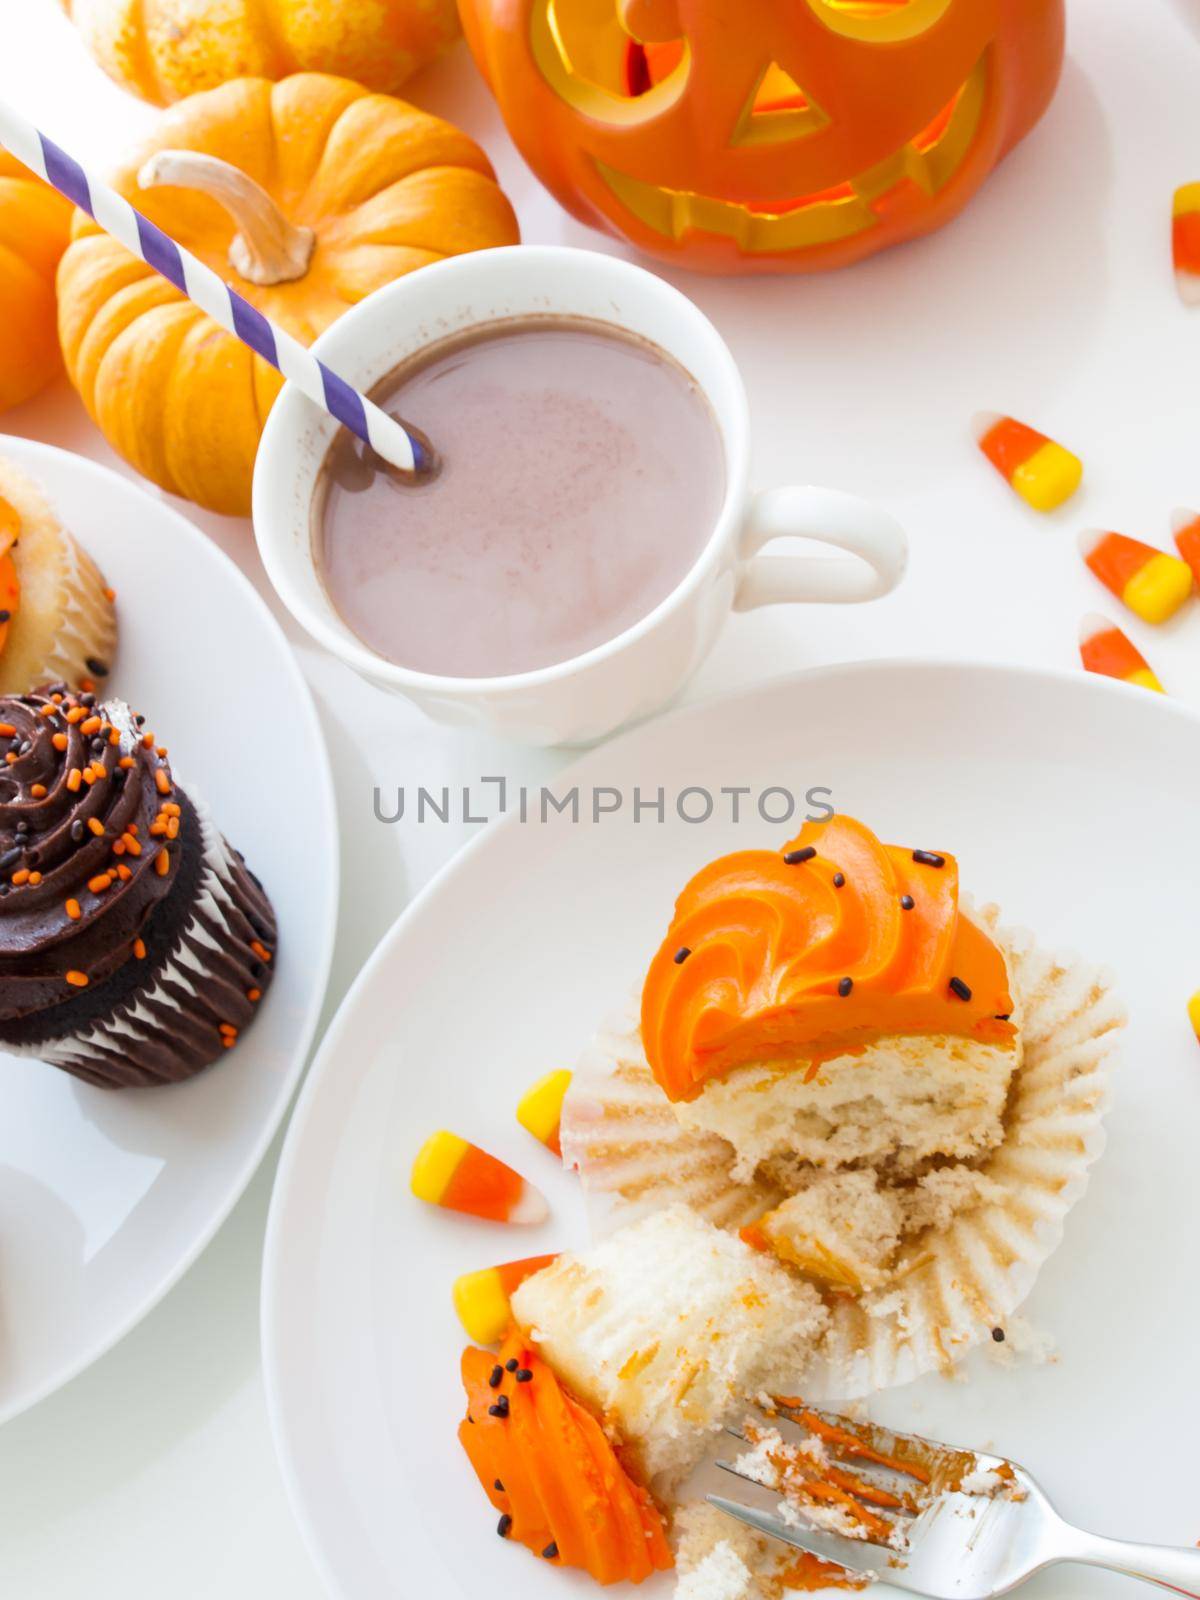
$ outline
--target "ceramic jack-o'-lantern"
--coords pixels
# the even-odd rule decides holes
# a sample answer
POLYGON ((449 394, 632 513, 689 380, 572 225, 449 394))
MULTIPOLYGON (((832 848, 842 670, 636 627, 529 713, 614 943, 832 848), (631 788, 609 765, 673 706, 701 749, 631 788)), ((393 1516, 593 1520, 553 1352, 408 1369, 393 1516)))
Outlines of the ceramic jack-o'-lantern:
POLYGON ((459 0, 465 31, 516 143, 538 177, 571 212, 663 259, 714 272, 815 270, 843 265, 936 228, 955 216, 1000 160, 1036 123, 1051 99, 1061 69, 1064 29, 1063 0, 459 0))

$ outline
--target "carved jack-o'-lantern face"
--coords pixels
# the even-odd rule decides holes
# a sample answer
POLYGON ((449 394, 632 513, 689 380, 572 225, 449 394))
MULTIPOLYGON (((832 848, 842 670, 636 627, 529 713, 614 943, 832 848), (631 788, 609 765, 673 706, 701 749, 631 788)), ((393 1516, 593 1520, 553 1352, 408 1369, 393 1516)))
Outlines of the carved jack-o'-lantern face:
POLYGON ((651 253, 708 270, 806 270, 842 264, 938 226, 957 212, 1000 159, 1039 118, 1053 93, 1063 57, 1063 0, 459 0, 467 36, 523 156, 562 203, 583 219, 623 235, 651 253))

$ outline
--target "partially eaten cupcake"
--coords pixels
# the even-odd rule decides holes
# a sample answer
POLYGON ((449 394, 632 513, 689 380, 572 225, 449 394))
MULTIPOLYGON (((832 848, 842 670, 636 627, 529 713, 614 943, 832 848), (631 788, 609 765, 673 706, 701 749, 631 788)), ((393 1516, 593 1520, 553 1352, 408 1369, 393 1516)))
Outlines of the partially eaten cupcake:
POLYGON ((642 987, 639 1027, 604 1031, 580 1066, 562 1109, 563 1158, 616 1216, 595 1213, 602 1225, 682 1201, 773 1258, 819 1293, 830 1316, 822 1351, 824 1393, 843 1400, 950 1365, 991 1334, 1024 1299, 1103 1143, 1109 1057, 1125 1016, 1104 974, 1041 952, 1029 936, 1002 931, 994 907, 975 912, 961 896, 957 861, 947 851, 885 845, 862 822, 840 815, 804 830, 780 851, 746 850, 706 865, 685 887, 642 987))

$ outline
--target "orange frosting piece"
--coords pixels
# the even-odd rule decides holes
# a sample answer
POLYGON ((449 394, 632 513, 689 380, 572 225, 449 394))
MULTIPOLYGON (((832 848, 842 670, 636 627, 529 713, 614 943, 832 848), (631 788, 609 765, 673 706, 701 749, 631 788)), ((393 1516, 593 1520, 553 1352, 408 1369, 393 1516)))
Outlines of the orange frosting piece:
POLYGON ((649 1064, 670 1100, 693 1100, 709 1081, 751 1061, 792 1060, 812 1073, 823 1059, 862 1051, 881 1036, 946 1034, 1010 1046, 1016 1041, 1006 963, 994 941, 959 911, 959 873, 953 856, 885 845, 862 823, 840 814, 824 823, 809 823, 783 852, 752 850, 725 856, 702 869, 681 892, 667 937, 649 967, 642 994, 642 1036, 649 1064))

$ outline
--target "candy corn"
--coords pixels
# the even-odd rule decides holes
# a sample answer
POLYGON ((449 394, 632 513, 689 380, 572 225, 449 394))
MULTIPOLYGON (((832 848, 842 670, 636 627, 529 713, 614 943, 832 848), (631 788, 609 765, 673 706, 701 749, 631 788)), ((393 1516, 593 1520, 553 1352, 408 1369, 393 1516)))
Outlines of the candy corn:
POLYGON ((411 1192, 422 1201, 486 1219, 521 1224, 538 1224, 549 1215, 547 1204, 538 1191, 504 1163, 455 1134, 442 1130, 432 1135, 421 1148, 412 1166, 411 1192))
POLYGON ((1179 295, 1188 305, 1200 303, 1200 181, 1181 186, 1174 195, 1172 237, 1175 274, 1179 295))
POLYGON ((465 1274, 455 1281, 452 1290, 453 1305, 469 1338, 476 1343, 485 1345, 499 1342, 506 1333, 511 1319, 510 1298, 525 1280, 557 1259, 554 1254, 519 1260, 465 1274))
POLYGON ((1132 641, 1118 628, 1104 617, 1094 614, 1084 619, 1080 634, 1080 653, 1083 665, 1089 672, 1107 676, 1157 692, 1165 692, 1160 682, 1132 641))
POLYGON ((519 1123, 558 1157, 562 1154, 559 1134, 563 1102, 572 1079, 572 1072, 565 1070, 557 1070, 547 1075, 534 1084, 519 1101, 516 1114, 519 1123))
POLYGON ((1040 432, 1011 418, 987 414, 975 419, 976 436, 981 450, 1020 497, 1037 511, 1048 512, 1060 506, 1074 494, 1082 481, 1083 465, 1079 458, 1040 432))
POLYGON ((1172 521, 1175 542, 1180 555, 1188 564, 1196 581, 1200 584, 1200 512, 1181 509, 1175 512, 1172 521))
POLYGON ((1186 562, 1122 534, 1092 530, 1081 535, 1081 551, 1088 566, 1097 578, 1132 611, 1145 622, 1157 624, 1165 622, 1181 607, 1192 591, 1192 572, 1186 562))

